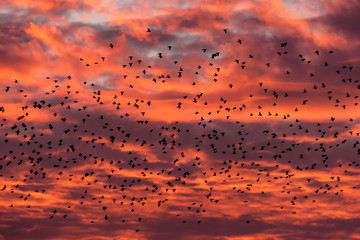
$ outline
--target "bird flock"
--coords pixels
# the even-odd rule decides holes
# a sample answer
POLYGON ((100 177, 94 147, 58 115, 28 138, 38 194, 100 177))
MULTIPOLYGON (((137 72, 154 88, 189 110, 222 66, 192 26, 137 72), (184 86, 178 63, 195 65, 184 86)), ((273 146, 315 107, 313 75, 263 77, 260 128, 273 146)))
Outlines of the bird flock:
MULTIPOLYGON (((344 179, 351 179, 359 169, 360 143, 358 139, 356 112, 360 83, 353 74, 355 66, 337 61, 337 51, 333 49, 304 49, 299 53, 290 40, 279 41, 276 46, 266 44, 268 55, 250 46, 252 39, 244 39, 228 29, 218 29, 216 34, 225 35, 226 41, 216 49, 198 44, 186 53, 176 41, 169 45, 160 45, 146 56, 142 56, 137 52, 120 60, 105 52, 90 58, 74 55, 78 62, 78 72, 90 72, 99 67, 115 66, 119 74, 109 80, 106 75, 91 79, 80 79, 73 73, 66 73, 62 76, 43 76, 44 87, 35 96, 22 79, 12 80, 2 87, 0 138, 0 193, 6 200, 6 208, 30 213, 34 207, 37 214, 51 222, 62 221, 81 221, 91 224, 117 223, 125 225, 135 234, 141 234, 145 224, 151 222, 159 213, 174 216, 179 224, 201 226, 203 222, 211 221, 210 215, 226 207, 238 205, 245 209, 260 202, 270 204, 276 198, 275 210, 294 215, 309 211, 301 207, 312 205, 315 209, 319 201, 331 200, 341 202, 343 193, 357 191, 357 182, 342 184, 344 179)), ((257 224, 256 217, 244 213, 238 224, 248 226, 257 224)), ((105 46, 110 52, 122 48, 115 41, 105 46)), ((143 33, 150 36, 158 31, 147 28, 143 33)))

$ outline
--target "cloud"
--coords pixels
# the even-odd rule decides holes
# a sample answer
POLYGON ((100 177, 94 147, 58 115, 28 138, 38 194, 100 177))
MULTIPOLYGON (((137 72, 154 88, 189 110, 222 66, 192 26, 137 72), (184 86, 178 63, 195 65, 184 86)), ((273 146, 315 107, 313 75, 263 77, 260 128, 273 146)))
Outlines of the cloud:
POLYGON ((170 3, 163 1, 105 1, 9 1, 0 8, 0 70, 0 115, 0 168, 1 188, 0 212, 6 221, 0 221, 0 239, 115 239, 239 239, 300 239, 357 238, 358 179, 358 93, 358 34, 355 25, 359 3, 347 0, 345 5, 336 0, 312 2, 280 1, 175 1, 170 3))

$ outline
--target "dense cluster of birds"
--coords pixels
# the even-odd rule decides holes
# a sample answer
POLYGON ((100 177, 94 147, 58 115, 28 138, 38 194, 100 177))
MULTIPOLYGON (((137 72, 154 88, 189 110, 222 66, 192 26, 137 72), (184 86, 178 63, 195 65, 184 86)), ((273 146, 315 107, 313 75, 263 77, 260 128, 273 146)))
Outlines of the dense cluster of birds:
MULTIPOLYGON (((358 96, 353 94, 360 86, 350 75, 354 66, 331 66, 329 58, 335 53, 331 50, 323 51, 314 49, 311 56, 297 52, 298 64, 310 66, 314 58, 324 56, 323 67, 344 83, 349 92, 338 94, 338 89, 331 89, 326 81, 321 82, 313 80, 316 74, 315 70, 308 73, 309 81, 313 85, 311 89, 296 89, 290 93, 274 87, 265 80, 257 83, 253 93, 249 92, 248 100, 240 105, 231 101, 227 95, 220 96, 219 101, 206 100, 206 88, 197 94, 181 96, 172 107, 171 111, 181 111, 192 104, 193 109, 206 109, 193 113, 199 121, 163 123, 153 122, 146 117, 155 103, 152 99, 133 98, 129 91, 150 80, 156 89, 159 83, 164 86, 174 78, 186 78, 185 73, 193 72, 197 77, 204 68, 212 70, 213 78, 208 80, 208 84, 219 84, 225 82, 229 92, 238 90, 239 82, 227 82, 220 74, 227 71, 225 66, 219 66, 216 61, 223 54, 219 51, 212 52, 206 48, 197 50, 206 60, 190 69, 181 66, 181 59, 172 61, 174 74, 153 72, 154 66, 146 65, 145 60, 130 56, 128 62, 119 67, 125 70, 132 68, 143 69, 134 76, 123 73, 119 81, 134 79, 127 89, 108 90, 95 82, 81 82, 82 88, 74 87, 75 78, 69 75, 62 80, 46 77, 47 81, 53 81, 53 88, 31 98, 21 84, 21 80, 16 80, 3 89, 4 97, 22 97, 27 104, 16 111, 17 119, 6 118, 8 112, 14 112, 5 103, 0 106, 2 117, 0 128, 1 137, 0 160, 0 182, 7 182, 0 187, 0 194, 8 193, 27 202, 36 193, 48 194, 47 185, 49 178, 60 183, 75 181, 74 185, 83 190, 79 195, 78 205, 85 205, 95 201, 103 209, 102 221, 111 221, 112 215, 104 193, 110 192, 112 204, 130 211, 121 222, 134 221, 138 223, 133 231, 139 232, 144 218, 136 209, 153 203, 153 212, 171 202, 167 196, 177 194, 179 188, 193 188, 187 184, 196 174, 208 188, 207 193, 181 211, 195 211, 199 215, 194 223, 201 224, 201 214, 206 212, 205 206, 216 207, 221 200, 214 192, 215 188, 212 183, 216 181, 231 186, 233 194, 246 194, 265 182, 287 181, 281 187, 281 192, 288 195, 289 201, 280 204, 282 210, 295 205, 300 198, 309 199, 315 204, 319 193, 340 195, 344 191, 341 187, 341 178, 352 168, 359 168, 359 163, 355 161, 335 163, 343 171, 341 176, 329 176, 329 182, 324 185, 311 185, 315 193, 302 196, 289 190, 298 171, 304 171, 307 178, 298 185, 312 184, 314 175, 311 170, 329 168, 329 152, 340 147, 351 145, 356 155, 360 153, 360 142, 352 137, 359 136, 359 132, 347 131, 355 122, 351 117, 345 126, 336 122, 336 117, 331 115, 332 107, 346 109, 351 105, 358 106, 358 96), (273 110, 281 102, 293 107, 293 113, 300 112, 315 94, 331 103, 328 112, 331 116, 327 122, 312 123, 293 118, 292 114, 266 110, 266 106, 256 105, 258 96, 273 99, 273 110), (279 129, 246 128, 251 117, 266 120, 270 118, 285 122, 279 129), (152 149, 162 163, 156 164, 145 158, 141 151, 142 147, 152 149), (45 112, 52 114, 49 120, 39 123, 27 120, 31 115, 38 116, 45 112), (100 197, 92 197, 88 194, 98 182, 104 183, 100 197), (309 137, 313 143, 284 141, 293 136, 309 137), (74 166, 89 163, 81 176, 75 171, 74 166), (20 177, 17 169, 27 173, 15 185, 10 184, 20 177), (108 164, 110 171, 105 175, 99 164, 108 164), (248 169, 255 172, 252 180, 244 177, 248 169), (228 127, 216 129, 216 124, 222 121, 228 127), (207 107, 220 104, 216 110, 206 111, 207 107), (127 150, 128 143, 136 146, 138 150, 127 150), (196 154, 189 156, 185 149, 193 149, 196 154), (131 170, 132 176, 126 177, 122 172, 131 170), (242 122, 239 112, 250 119, 242 122), (27 185, 36 187, 25 194, 27 185), (149 177, 157 179, 161 184, 152 183, 149 177), (307 160, 308 156, 318 154, 318 158, 307 160), (326 138, 335 138, 328 143, 320 141, 326 138), (87 104, 80 106, 85 95, 87 104), (299 106, 293 106, 293 100, 299 101, 299 106), (235 180, 244 184, 232 185, 235 180), (263 166, 264 158, 269 161, 263 166), (109 113, 106 109, 115 109, 109 113), (288 166, 281 172, 282 166, 288 166), (44 184, 31 185, 39 182, 44 184), (268 165, 272 160, 273 166, 268 165)), ((245 72, 249 65, 257 65, 265 71, 272 68, 273 63, 257 60, 255 54, 249 53, 246 58, 232 59, 233 64, 245 72)), ((75 207, 71 204, 52 210, 48 217, 53 220, 60 214, 63 219, 70 217, 71 211, 65 210, 75 207)), ((153 64, 169 61, 168 57, 177 46, 164 46, 167 52, 158 52, 153 64)), ((98 61, 91 63, 82 56, 79 60, 84 66, 84 70, 109 61, 109 57, 103 55, 98 61)), ((273 58, 296 54, 287 50, 288 42, 280 42, 273 58)), ((190 84, 184 83, 184 89, 197 88, 198 81, 192 79, 190 84)), ((234 48, 243 46, 247 42, 240 39, 234 41, 234 48)), ((285 69, 284 77, 292 74, 291 69, 285 69)), ((108 43, 111 50, 117 48, 116 43, 108 43)), ((266 197, 266 189, 260 189, 259 194, 266 197)), ((184 218, 178 221, 185 223, 194 221, 184 218)), ((22 207, 9 202, 11 208, 22 207)), ((251 224, 251 219, 244 219, 244 223, 251 224)), ((265 126, 256 121, 254 126, 265 126)), ((224 28, 224 34, 229 34, 229 30, 224 28)), ((153 34, 148 28, 146 34, 153 34)), ((32 208, 29 203, 25 208, 32 208)), ((183 216, 180 211, 176 216, 183 216)), ((90 221, 95 223, 99 218, 90 221)))

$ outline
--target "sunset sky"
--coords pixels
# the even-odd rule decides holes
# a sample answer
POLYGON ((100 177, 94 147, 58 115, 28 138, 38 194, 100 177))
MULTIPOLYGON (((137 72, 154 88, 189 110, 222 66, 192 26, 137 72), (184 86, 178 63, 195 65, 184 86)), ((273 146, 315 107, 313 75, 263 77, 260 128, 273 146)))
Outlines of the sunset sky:
POLYGON ((330 239, 360 239, 360 113, 359 109, 360 81, 360 2, 356 0, 191 0, 95 0, 1 0, 0 8, 0 240, 71 240, 129 240, 144 239, 149 240, 330 239))

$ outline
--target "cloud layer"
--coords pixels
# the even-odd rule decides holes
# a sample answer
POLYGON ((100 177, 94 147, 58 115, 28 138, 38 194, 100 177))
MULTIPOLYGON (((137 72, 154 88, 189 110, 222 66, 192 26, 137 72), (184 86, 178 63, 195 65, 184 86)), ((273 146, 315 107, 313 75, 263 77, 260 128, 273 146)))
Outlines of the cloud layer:
POLYGON ((360 153, 358 112, 360 37, 356 26, 360 4, 356 1, 291 1, 170 1, 25 1, 6 1, 0 7, 0 143, 0 239, 258 239, 359 239, 359 168, 358 157, 360 153))

